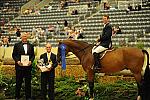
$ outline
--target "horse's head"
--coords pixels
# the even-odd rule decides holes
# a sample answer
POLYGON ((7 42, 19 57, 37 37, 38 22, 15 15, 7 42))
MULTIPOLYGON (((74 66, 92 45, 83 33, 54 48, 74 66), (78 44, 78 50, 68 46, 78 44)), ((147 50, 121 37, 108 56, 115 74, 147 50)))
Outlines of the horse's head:
POLYGON ((82 57, 81 55, 84 55, 85 52, 90 52, 88 51, 92 49, 92 46, 87 43, 82 41, 72 40, 64 40, 62 41, 57 41, 59 42, 58 47, 57 58, 59 63, 61 60, 61 45, 64 44, 65 46, 65 53, 67 56, 68 52, 71 52, 78 57, 79 57, 79 60, 81 56, 82 57))
MULTIPOLYGON (((62 50, 61 45, 62 44, 64 43, 61 41, 57 41, 59 42, 58 47, 57 56, 57 60, 60 64, 61 60, 61 48, 62 50)), ((69 49, 67 45, 66 46, 65 51, 65 55, 67 55, 69 51, 69 49)))

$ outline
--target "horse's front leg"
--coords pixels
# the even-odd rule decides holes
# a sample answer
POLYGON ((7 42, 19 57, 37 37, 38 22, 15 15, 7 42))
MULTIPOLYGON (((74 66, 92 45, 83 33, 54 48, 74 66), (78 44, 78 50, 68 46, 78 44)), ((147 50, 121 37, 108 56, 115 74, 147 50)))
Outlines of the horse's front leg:
POLYGON ((90 93, 90 100, 92 100, 94 97, 94 81, 88 81, 89 85, 90 93))
POLYGON ((92 100, 94 97, 94 74, 92 70, 90 70, 87 72, 88 78, 88 80, 90 92, 90 100, 92 100))

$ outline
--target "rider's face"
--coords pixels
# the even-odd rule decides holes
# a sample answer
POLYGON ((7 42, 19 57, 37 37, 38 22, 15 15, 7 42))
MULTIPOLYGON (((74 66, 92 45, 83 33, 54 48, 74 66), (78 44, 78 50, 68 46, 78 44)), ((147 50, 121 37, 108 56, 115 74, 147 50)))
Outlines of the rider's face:
POLYGON ((104 24, 107 24, 109 20, 108 20, 107 16, 106 18, 104 15, 102 19, 104 24))

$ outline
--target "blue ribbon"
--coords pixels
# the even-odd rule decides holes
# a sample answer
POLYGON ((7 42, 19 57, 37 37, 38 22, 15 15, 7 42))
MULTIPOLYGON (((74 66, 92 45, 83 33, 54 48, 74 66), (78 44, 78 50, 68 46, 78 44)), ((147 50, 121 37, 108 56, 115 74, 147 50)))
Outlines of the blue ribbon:
POLYGON ((61 59, 62 63, 61 63, 63 71, 64 70, 66 70, 66 64, 65 53, 66 45, 65 44, 61 44, 60 46, 61 52, 61 59))

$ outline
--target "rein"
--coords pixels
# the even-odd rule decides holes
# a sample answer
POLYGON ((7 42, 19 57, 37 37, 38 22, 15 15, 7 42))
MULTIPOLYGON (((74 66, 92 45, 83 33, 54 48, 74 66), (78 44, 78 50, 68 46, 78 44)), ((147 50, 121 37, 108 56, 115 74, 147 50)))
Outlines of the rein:
MULTIPOLYGON (((89 45, 80 50, 75 52, 76 53, 78 53, 85 50, 86 49, 90 47, 90 43, 89 45)), ((75 54, 71 54, 69 56, 73 55, 75 54)), ((74 58, 76 57, 71 57, 74 58)))

